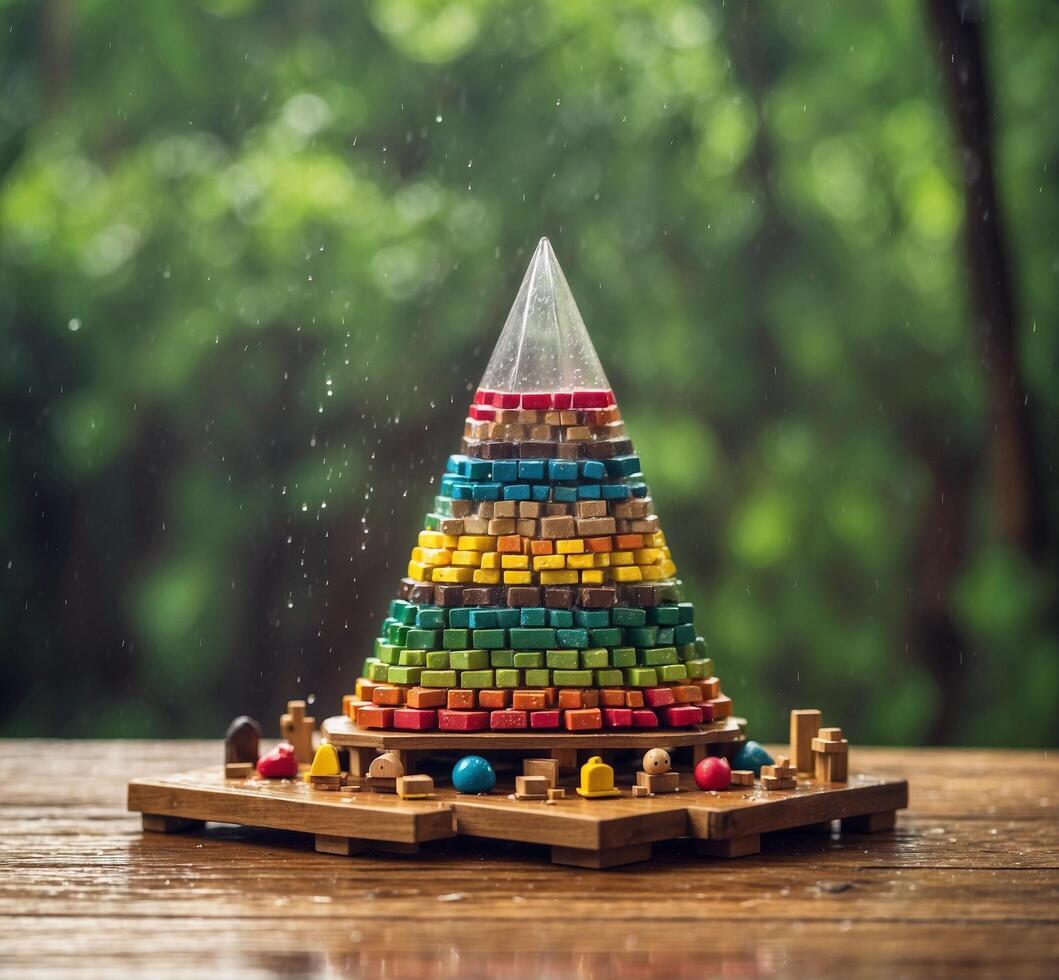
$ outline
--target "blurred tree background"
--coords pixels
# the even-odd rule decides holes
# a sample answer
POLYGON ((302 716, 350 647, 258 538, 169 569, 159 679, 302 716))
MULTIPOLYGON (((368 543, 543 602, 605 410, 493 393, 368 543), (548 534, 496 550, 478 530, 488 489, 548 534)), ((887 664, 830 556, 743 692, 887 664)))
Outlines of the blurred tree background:
POLYGON ((1052 3, 880 2, 866 12, 841 2, 585 2, 234 0, 133 4, 99 0, 4 1, 0 56, 0 400, 0 533, 4 541, 0 734, 217 735, 242 710, 272 722, 286 698, 315 694, 318 714, 333 713, 368 648, 479 377, 538 237, 551 236, 616 391, 726 688, 758 737, 785 738, 787 708, 815 704, 859 742, 1048 745, 1059 741, 1059 634, 1056 607, 1059 315, 1059 110, 1059 7, 1052 3))

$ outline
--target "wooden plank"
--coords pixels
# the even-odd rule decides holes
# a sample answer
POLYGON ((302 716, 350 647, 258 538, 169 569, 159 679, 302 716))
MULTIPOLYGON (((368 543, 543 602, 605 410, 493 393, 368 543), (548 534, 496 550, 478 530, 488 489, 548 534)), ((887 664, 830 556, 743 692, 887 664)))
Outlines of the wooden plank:
POLYGON ((650 860, 652 849, 649 843, 643 844, 632 844, 597 850, 588 850, 564 846, 552 846, 551 851, 551 863, 601 870, 650 860))
POLYGON ((713 840, 706 840, 700 839, 695 841, 697 853, 710 857, 723 858, 735 858, 747 856, 759 853, 761 849, 761 838, 759 834, 752 834, 738 837, 731 837, 713 840))

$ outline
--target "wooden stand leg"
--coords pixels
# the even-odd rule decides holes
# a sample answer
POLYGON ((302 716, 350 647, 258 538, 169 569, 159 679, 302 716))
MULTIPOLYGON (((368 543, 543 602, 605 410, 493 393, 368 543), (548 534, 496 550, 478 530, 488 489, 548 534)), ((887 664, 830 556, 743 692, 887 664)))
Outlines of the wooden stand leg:
POLYGON ((557 761, 560 770, 576 770, 578 767, 578 755, 576 749, 566 748, 553 748, 550 752, 551 758, 557 761))
POLYGON ((204 828, 205 821, 185 818, 143 813, 142 818, 142 826, 144 831, 163 833, 174 833, 204 828))
POLYGON ((349 748, 349 771, 351 776, 359 778, 364 778, 367 776, 368 768, 377 754, 375 748, 354 747, 349 748))
POLYGON ((315 839, 315 850, 320 853, 344 856, 350 856, 360 852, 364 846, 364 841, 356 838, 341 837, 321 834, 316 834, 315 839))
POLYGON ((593 850, 554 845, 551 849, 551 859, 553 863, 593 869, 604 869, 632 863, 651 860, 651 843, 644 843, 606 849, 593 850))
POLYGON ((878 833, 894 829, 896 822, 896 812, 891 810, 882 812, 851 817, 842 819, 842 829, 858 833, 878 833))
POLYGON ((696 744, 692 746, 692 764, 693 768, 708 755, 708 746, 705 744, 696 744))
POLYGON ((761 848, 760 835, 755 834, 744 836, 720 839, 702 839, 696 840, 696 849, 699 854, 706 856, 720 858, 736 858, 759 853, 761 848))
POLYGON ((382 852, 394 854, 413 855, 419 853, 420 845, 414 842, 404 842, 376 841, 370 843, 371 849, 382 852))

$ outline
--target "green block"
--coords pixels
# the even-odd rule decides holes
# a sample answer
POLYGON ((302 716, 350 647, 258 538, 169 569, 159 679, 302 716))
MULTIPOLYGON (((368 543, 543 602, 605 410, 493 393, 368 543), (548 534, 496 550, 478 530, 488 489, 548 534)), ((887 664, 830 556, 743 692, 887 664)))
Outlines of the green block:
POLYGON ((529 650, 555 646, 556 642, 556 630, 545 627, 521 627, 509 629, 511 647, 517 650, 529 650))
POLYGON ((417 628, 426 629, 435 629, 444 628, 446 624, 446 617, 443 609, 435 607, 420 607, 416 617, 415 624, 417 628))
POLYGON ((686 665, 682 663, 675 663, 673 664, 668 664, 658 667, 658 675, 660 680, 664 682, 675 682, 687 680, 688 674, 686 665))
POLYGON ((636 649, 629 647, 618 647, 610 650, 610 666, 618 668, 633 667, 637 665, 636 649))
POLYGON ((556 629, 556 642, 558 646, 565 647, 584 648, 588 646, 589 642, 589 637, 587 629, 582 628, 556 629))
POLYGON ((675 640, 675 627, 659 627, 656 636, 656 644, 660 646, 666 646, 674 644, 675 640))
POLYGON ((426 652, 419 650, 401 650, 399 656, 397 663, 402 666, 415 667, 424 667, 426 664, 426 652))
POLYGON ((623 641, 623 630, 618 627, 605 627, 603 628, 594 628, 589 630, 590 640, 593 644, 603 647, 613 647, 620 646, 623 641))
POLYGON ((425 655, 426 661, 425 666, 429 669, 442 670, 450 668, 450 655, 448 651, 428 651, 425 655))
POLYGON ((677 652, 674 647, 655 647, 640 650, 641 665, 646 666, 656 666, 668 664, 676 664, 678 661, 677 652))
POLYGON ((566 650, 548 650, 546 653, 546 663, 549 668, 556 669, 570 670, 577 669, 580 663, 577 649, 568 649, 566 650))
POLYGON ((588 628, 610 627, 611 621, 610 611, 606 609, 595 610, 589 609, 576 609, 574 615, 574 619, 578 626, 588 628))
POLYGON ((521 627, 544 627, 547 623, 547 612, 546 608, 532 607, 521 608, 520 623, 521 627))
POLYGON ((490 651, 490 666, 494 668, 509 668, 513 666, 514 662, 514 651, 510 649, 503 649, 499 650, 494 650, 490 651))
POLYGON ((520 625, 520 609, 516 608, 501 608, 497 610, 497 625, 501 628, 509 629, 519 627, 520 625))
POLYGON ((646 623, 646 611, 640 608, 626 607, 614 607, 611 611, 611 621, 612 625, 622 627, 643 627, 646 623))
POLYGON ((408 632, 404 646, 408 648, 426 650, 439 648, 441 644, 441 630, 433 629, 410 628, 408 632))
POLYGON ((483 670, 464 670, 460 672, 460 687, 470 689, 477 689, 492 688, 495 683, 495 675, 493 669, 487 669, 483 670))
POLYGON ((389 668, 385 663, 379 662, 375 662, 366 665, 365 673, 368 680, 378 682, 385 682, 387 679, 389 668))
POLYGON ((695 644, 697 658, 703 658, 707 656, 707 647, 705 639, 701 636, 697 636, 694 642, 695 644))
POLYGON ((574 618, 572 611, 563 609, 548 610, 548 625, 553 628, 568 628, 573 626, 574 618))
POLYGON ((678 645, 690 645, 694 643, 696 633, 694 625, 689 623, 683 623, 674 628, 674 642, 678 645))
POLYGON ((695 647, 693 642, 677 646, 678 655, 679 659, 683 662, 689 661, 696 658, 695 647))
POLYGON ((552 672, 548 669, 540 668, 538 669, 529 669, 525 670, 524 678, 526 687, 535 688, 546 687, 551 684, 551 676, 552 672))
POLYGON ((553 683, 557 686, 562 686, 581 687, 592 686, 593 682, 593 674, 591 670, 554 670, 552 673, 553 683))
POLYGON ((394 613, 394 617, 398 623, 412 627, 416 625, 419 606, 412 604, 406 602, 404 606, 398 611, 394 613))
POLYGON ((457 686, 458 682, 458 676, 456 671, 451 669, 441 669, 437 670, 427 669, 421 673, 419 682, 423 687, 442 688, 453 688, 457 686))
POLYGON ((522 671, 517 669, 509 668, 503 668, 495 671, 496 681, 497 688, 518 688, 521 684, 522 671))
POLYGON ((391 600, 389 607, 389 617, 394 619, 400 621, 401 617, 401 611, 411 604, 406 600, 398 598, 395 598, 391 600))
POLYGON ((514 653, 513 662, 513 667, 524 668, 541 668, 545 666, 545 657, 543 651, 523 651, 514 653))
POLYGON ((711 670, 712 665, 708 659, 693 659, 687 661, 685 665, 688 677, 692 679, 704 679, 712 676, 711 670))
POLYGON ((442 644, 445 650, 467 649, 471 644, 469 629, 449 628, 443 631, 442 638, 442 644))
POLYGON ((451 628, 470 628, 470 614, 472 611, 472 607, 451 607, 448 613, 448 623, 451 628))
POLYGON ((619 687, 623 685, 623 674, 622 670, 613 668, 601 669, 595 671, 595 682, 597 686, 604 687, 619 687))
POLYGON ((694 605, 690 602, 681 602, 677 604, 679 613, 678 620, 679 624, 689 624, 693 623, 694 617, 694 605))
POLYGON ((657 627, 649 626, 648 627, 628 628, 625 631, 625 642, 633 646, 640 647, 651 647, 656 645, 657 637, 657 627))
POLYGON ((431 531, 439 531, 442 515, 435 513, 426 513, 424 520, 424 529, 431 531))
POLYGON ((383 663, 388 664, 397 664, 400 658, 401 648, 387 644, 382 644, 378 647, 377 654, 377 659, 383 663))
POLYGON ((609 662, 608 651, 603 648, 594 648, 580 651, 580 666, 583 668, 605 668, 609 666, 609 662))
POLYGON ((647 667, 630 667, 623 670, 624 679, 627 686, 638 687, 650 687, 657 686, 658 682, 657 672, 655 668, 647 667))
POLYGON ((439 516, 448 517, 452 517, 452 505, 453 499, 449 497, 437 496, 434 499, 434 505, 435 511, 439 516))
POLYGON ((401 647, 405 646, 408 633, 411 627, 397 623, 388 626, 386 638, 389 644, 401 647))
POLYGON ((648 616, 649 622, 654 625, 663 626, 676 626, 680 621, 680 614, 679 607, 675 605, 661 605, 653 608, 649 611, 648 616))
POLYGON ((424 671, 423 666, 392 666, 388 668, 388 674, 387 678, 388 682, 396 684, 418 684, 424 671))
POLYGON ((490 664, 490 655, 486 650, 480 649, 450 651, 450 667, 457 670, 479 670, 488 668, 490 664))
POLYGON ((503 628, 495 629, 476 629, 472 631, 472 641, 474 646, 478 648, 489 649, 497 649, 504 648, 507 644, 507 630, 503 628))

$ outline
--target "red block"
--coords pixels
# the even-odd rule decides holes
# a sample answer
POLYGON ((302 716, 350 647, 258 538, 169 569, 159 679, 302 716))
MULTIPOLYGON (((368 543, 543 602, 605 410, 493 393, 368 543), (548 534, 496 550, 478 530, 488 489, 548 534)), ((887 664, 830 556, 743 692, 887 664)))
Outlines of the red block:
POLYGON ((523 393, 521 397, 521 408, 527 410, 543 410, 552 408, 552 395, 549 393, 523 393))
POLYGON ((472 404, 468 410, 468 414, 471 419, 478 420, 491 420, 495 419, 495 409, 490 406, 478 405, 472 404))
POLYGON ((605 726, 609 728, 628 727, 632 727, 632 709, 628 708, 618 708, 606 707, 602 709, 605 726))
POLYGON ((366 728, 378 728, 383 729, 393 727, 395 708, 372 705, 366 705, 358 710, 358 726, 366 728))
POLYGON ((437 724, 437 711, 432 709, 419 709, 406 707, 395 710, 393 720, 395 728, 420 731, 434 729, 437 724))
POLYGON ((492 403, 495 408, 508 409, 516 409, 520 406, 521 397, 520 393, 495 392, 492 399, 492 403))
POLYGON ((564 410, 572 408, 573 392, 557 392, 552 395, 553 408, 557 410, 564 410))
POLYGON ((493 392, 482 388, 478 388, 475 393, 472 404, 480 404, 487 405, 491 403, 493 392))
POLYGON ((703 714, 703 721, 708 723, 715 720, 714 716, 713 705, 707 701, 695 703, 697 707, 699 707, 703 714))
POLYGON ((476 710, 463 711, 443 709, 438 711, 438 718, 439 728, 443 731, 462 731, 467 732, 488 730, 489 726, 489 712, 476 710))
POLYGON ((655 708, 673 704, 675 700, 673 692, 669 687, 657 687, 655 688, 649 688, 644 690, 644 698, 647 706, 655 708))
POLYGON ((669 705, 659 709, 666 724, 671 727, 683 727, 701 724, 703 719, 702 712, 697 706, 688 704, 682 705, 669 705))
POLYGON ((632 726, 638 728, 655 728, 659 727, 658 717, 653 710, 644 708, 644 709, 631 709, 632 721, 632 726))
POLYGON ((492 730, 511 730, 524 729, 528 728, 527 712, 522 710, 508 709, 498 709, 490 712, 490 726, 492 730))
POLYGON ((529 712, 529 723, 531 728, 536 729, 551 729, 558 728, 560 723, 560 710, 547 709, 545 710, 535 710, 529 712))
POLYGON ((576 409, 604 408, 613 403, 613 393, 608 389, 601 390, 590 390, 576 391, 572 393, 572 407, 576 409))

